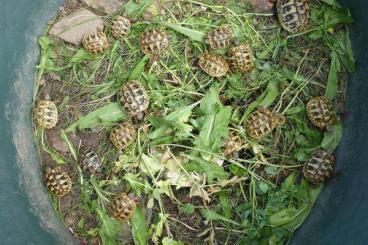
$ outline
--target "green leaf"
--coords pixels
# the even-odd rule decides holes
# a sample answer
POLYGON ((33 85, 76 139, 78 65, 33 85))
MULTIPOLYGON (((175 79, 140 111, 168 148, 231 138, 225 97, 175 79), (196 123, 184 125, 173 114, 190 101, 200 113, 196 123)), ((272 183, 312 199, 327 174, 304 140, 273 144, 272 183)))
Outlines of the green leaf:
POLYGON ((323 6, 324 14, 324 20, 325 26, 326 28, 331 27, 333 27, 339 24, 351 24, 353 21, 352 17, 349 10, 346 8, 333 8, 329 6, 325 5, 323 6))
POLYGON ((275 100, 279 94, 279 91, 277 86, 277 82, 273 81, 270 81, 268 84, 267 89, 266 87, 265 95, 259 105, 259 106, 266 107, 266 108, 270 106, 275 100))
POLYGON ((202 216, 208 220, 217 221, 221 221, 235 225, 239 226, 240 224, 217 213, 211 210, 207 209, 202 209, 201 212, 202 216))
POLYGON ((75 161, 77 161, 78 160, 77 151, 74 146, 69 139, 67 135, 63 129, 61 131, 61 138, 66 142, 75 161))
POLYGON ((179 108, 167 115, 162 118, 154 117, 150 118, 150 121, 155 128, 155 130, 151 132, 148 136, 149 139, 157 139, 168 135, 168 134, 176 136, 179 139, 184 139, 190 136, 190 132, 192 131, 193 127, 186 123, 189 119, 192 114, 192 110, 200 103, 198 102, 190 105, 182 108, 179 108))
POLYGON ((223 191, 219 192, 219 200, 222 210, 223 216, 229 219, 233 218, 232 217, 232 207, 229 199, 228 194, 226 191, 223 191))
POLYGON ((332 152, 337 148, 341 141, 342 137, 342 130, 343 132, 342 124, 340 123, 336 123, 338 124, 333 125, 331 130, 327 131, 324 133, 324 137, 321 143, 321 147, 326 150, 330 152, 332 152))
POLYGON ((218 153, 222 145, 224 140, 228 137, 228 126, 230 122, 231 114, 231 107, 225 107, 220 103, 219 98, 219 92, 217 88, 211 87, 202 99, 200 106, 199 115, 201 115, 196 121, 196 125, 199 131, 199 136, 194 142, 197 148, 205 152, 200 153, 204 156, 206 152, 218 153))
POLYGON ((326 98, 332 100, 336 97, 337 93, 338 85, 338 78, 339 62, 337 54, 333 51, 331 54, 331 64, 328 79, 328 81, 325 93, 326 98))
POLYGON ((159 24, 170 28, 174 30, 179 33, 188 37, 194 41, 203 42, 204 39, 206 34, 202 32, 195 30, 190 29, 182 26, 181 25, 167 22, 159 22, 159 24))
POLYGON ((139 78, 143 72, 146 65, 149 60, 150 57, 147 55, 145 55, 141 60, 131 71, 129 76, 129 80, 135 80, 139 79, 139 78))
POLYGON ((224 180, 229 178, 229 173, 225 171, 224 171, 223 167, 220 166, 215 163, 202 159, 203 158, 187 155, 183 155, 190 160, 191 160, 191 162, 184 164, 183 167, 189 172, 205 173, 208 179, 208 183, 212 183, 215 179, 224 180))
POLYGON ((145 187, 145 184, 143 180, 140 176, 139 174, 127 173, 124 176, 124 180, 126 180, 131 188, 134 190, 137 195, 140 195, 142 191, 145 187))
POLYGON ((141 209, 142 208, 136 208, 136 209, 133 216, 131 220, 132 234, 135 245, 148 245, 148 234, 149 236, 148 230, 149 228, 146 222, 145 217, 141 209))
POLYGON ((195 207, 190 203, 186 203, 188 204, 183 205, 182 209, 184 213, 184 214, 189 215, 191 214, 195 211, 195 207))
POLYGON ((161 170, 164 167, 159 160, 155 157, 151 155, 142 154, 142 161, 141 161, 139 166, 142 172, 149 176, 154 174, 161 170))
POLYGON ((166 237, 162 240, 162 245, 183 245, 185 244, 179 241, 176 241, 170 238, 166 237))
POLYGON ((152 3, 152 1, 150 0, 143 0, 137 1, 133 0, 129 0, 128 2, 123 5, 123 11, 130 17, 134 19, 136 19, 141 16, 144 12, 152 3))
POLYGON ((127 115, 126 113, 122 111, 121 107, 118 102, 114 102, 106 105, 88 114, 80 119, 76 122, 69 126, 65 131, 66 132, 74 132, 77 128, 81 130, 85 129, 94 128, 100 126, 108 126, 112 125, 112 123, 120 121, 125 119, 129 117, 127 115))
POLYGON ((108 216, 104 211, 100 209, 96 209, 99 225, 99 227, 98 232, 104 245, 117 245, 118 243, 116 239, 118 234, 121 230, 122 226, 120 222, 108 216))

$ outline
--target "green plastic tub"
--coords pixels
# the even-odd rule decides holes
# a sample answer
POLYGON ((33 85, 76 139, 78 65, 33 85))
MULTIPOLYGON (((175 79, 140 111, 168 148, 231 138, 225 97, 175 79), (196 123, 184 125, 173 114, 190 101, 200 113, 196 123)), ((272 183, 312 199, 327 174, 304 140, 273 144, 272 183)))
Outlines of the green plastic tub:
MULTIPOLYGON (((30 112, 33 93, 34 68, 38 59, 39 52, 36 38, 41 35, 48 20, 53 17, 62 0, 0 0, 0 7, 0 194, 0 245, 33 244, 39 245, 48 244, 72 244, 76 243, 66 229, 58 221, 52 208, 42 182, 33 142, 30 112)), ((357 72, 351 75, 349 83, 347 111, 344 117, 344 139, 337 153, 338 161, 335 174, 331 181, 327 184, 310 216, 303 226, 297 231, 291 244, 300 245, 325 245, 368 244, 368 177, 368 100, 368 32, 366 32, 368 20, 368 0, 344 0, 344 4, 351 9, 355 22, 351 27, 351 36, 357 62, 357 72)))

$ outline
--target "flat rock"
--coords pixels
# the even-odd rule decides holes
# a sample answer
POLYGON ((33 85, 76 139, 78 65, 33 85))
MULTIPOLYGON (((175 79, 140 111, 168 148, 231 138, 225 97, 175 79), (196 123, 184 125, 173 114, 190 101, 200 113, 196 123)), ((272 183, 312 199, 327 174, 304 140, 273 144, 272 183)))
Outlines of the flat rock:
POLYGON ((80 9, 65 17, 60 20, 53 25, 49 31, 49 35, 55 36, 69 43, 77 45, 81 44, 83 36, 88 33, 91 33, 103 29, 103 21, 100 17, 88 10, 84 8, 80 8, 80 9))
POLYGON ((103 12, 107 14, 112 14, 118 11, 122 6, 125 2, 124 0, 84 0, 85 4, 99 11, 103 12))
POLYGON ((46 131, 46 136, 49 146, 53 148, 62 155, 66 155, 70 151, 68 146, 64 140, 60 137, 56 128, 51 129, 47 130, 46 131))

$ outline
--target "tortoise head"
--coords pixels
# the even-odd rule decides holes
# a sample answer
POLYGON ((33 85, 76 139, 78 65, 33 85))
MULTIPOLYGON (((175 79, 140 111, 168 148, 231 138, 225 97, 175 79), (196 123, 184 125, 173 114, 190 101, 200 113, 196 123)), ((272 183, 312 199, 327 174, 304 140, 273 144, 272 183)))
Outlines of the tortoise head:
POLYGON ((281 113, 275 112, 273 114, 273 120, 275 124, 276 125, 280 125, 280 126, 285 124, 286 120, 286 119, 281 113))

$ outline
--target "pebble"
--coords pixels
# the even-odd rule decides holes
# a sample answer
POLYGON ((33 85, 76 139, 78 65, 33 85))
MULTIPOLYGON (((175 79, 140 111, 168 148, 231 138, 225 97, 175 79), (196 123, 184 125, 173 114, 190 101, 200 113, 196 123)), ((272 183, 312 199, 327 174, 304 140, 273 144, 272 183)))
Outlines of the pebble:
POLYGON ((80 45, 85 34, 90 33, 96 32, 98 30, 103 30, 104 24, 103 26, 103 21, 100 17, 88 10, 84 8, 80 8, 80 9, 65 17, 58 21, 53 25, 49 31, 50 36, 55 36, 71 44, 80 45))

